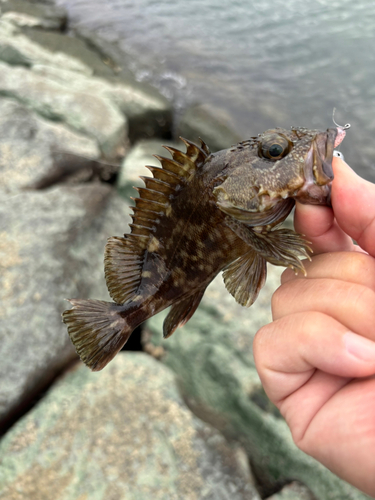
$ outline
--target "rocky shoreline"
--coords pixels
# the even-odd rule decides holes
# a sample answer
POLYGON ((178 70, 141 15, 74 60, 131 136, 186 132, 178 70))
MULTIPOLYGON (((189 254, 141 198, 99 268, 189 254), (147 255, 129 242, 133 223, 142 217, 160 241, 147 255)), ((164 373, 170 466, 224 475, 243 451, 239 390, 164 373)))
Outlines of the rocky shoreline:
POLYGON ((210 286, 195 317, 167 341, 161 341, 162 314, 147 322, 141 330, 143 352, 122 351, 104 371, 94 375, 79 362, 61 321, 65 297, 88 297, 109 300, 103 276, 103 250, 107 237, 128 231, 128 204, 146 164, 159 164, 151 154, 160 153, 161 144, 178 145, 178 135, 194 140, 202 136, 213 151, 226 148, 240 139, 205 105, 194 105, 177 118, 171 103, 153 87, 137 81, 92 33, 69 33, 67 14, 48 1, 9 0, 0 2, 0 373, 0 498, 5 499, 180 499, 356 500, 368 498, 295 448, 285 422, 264 395, 252 358, 252 338, 259 327, 271 320, 269 302, 282 270, 271 268, 267 284, 256 304, 249 310, 239 307, 224 289, 220 276, 210 286))

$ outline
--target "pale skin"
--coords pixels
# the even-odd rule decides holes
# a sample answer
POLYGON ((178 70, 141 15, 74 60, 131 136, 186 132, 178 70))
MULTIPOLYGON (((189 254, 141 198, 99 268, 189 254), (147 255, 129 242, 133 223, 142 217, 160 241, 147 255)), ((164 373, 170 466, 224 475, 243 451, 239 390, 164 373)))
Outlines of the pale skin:
POLYGON ((305 235, 312 244, 314 255, 311 262, 305 262, 307 277, 287 269, 282 276, 281 285, 272 298, 273 322, 263 327, 256 335, 254 343, 255 362, 267 395, 279 409, 290 427, 294 441, 301 450, 315 458, 340 477, 375 498, 375 185, 362 179, 342 160, 334 157, 333 166, 335 176, 332 187, 332 208, 296 204, 295 223, 296 231, 305 235), (357 242, 359 246, 353 245, 352 238, 357 242))

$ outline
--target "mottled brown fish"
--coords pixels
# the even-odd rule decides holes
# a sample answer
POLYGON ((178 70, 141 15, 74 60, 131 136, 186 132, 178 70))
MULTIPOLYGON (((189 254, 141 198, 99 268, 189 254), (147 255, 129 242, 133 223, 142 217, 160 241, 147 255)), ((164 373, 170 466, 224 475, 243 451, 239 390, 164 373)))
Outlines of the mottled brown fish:
POLYGON ((333 178, 332 161, 334 149, 345 137, 345 127, 335 127, 324 131, 295 128, 288 130, 276 128, 238 144, 232 148, 211 154, 203 140, 200 146, 183 139, 187 149, 185 153, 170 147, 166 147, 173 159, 157 156, 163 168, 149 167, 154 177, 143 177, 146 187, 138 189, 139 195, 135 202, 131 234, 109 238, 105 251, 105 278, 113 303, 95 300, 71 299, 73 308, 62 313, 70 336, 81 359, 94 371, 101 370, 125 344, 134 329, 144 321, 165 308, 172 306, 164 322, 163 331, 165 339, 191 318, 198 306, 209 283, 222 269, 226 288, 241 305, 250 306, 255 300, 266 279, 266 262, 305 271, 299 256, 308 257, 308 245, 302 236, 289 229, 275 227, 288 216, 297 199, 303 203, 329 205, 331 182, 333 178))

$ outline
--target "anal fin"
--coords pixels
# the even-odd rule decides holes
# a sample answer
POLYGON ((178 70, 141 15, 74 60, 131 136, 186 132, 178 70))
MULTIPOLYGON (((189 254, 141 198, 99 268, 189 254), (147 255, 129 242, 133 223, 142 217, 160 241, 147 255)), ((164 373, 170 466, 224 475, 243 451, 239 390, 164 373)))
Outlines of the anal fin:
POLYGON ((254 251, 250 250, 226 267, 223 273, 223 279, 227 289, 239 304, 243 306, 250 307, 255 301, 261 289, 265 284, 267 272, 266 264, 266 260, 254 251))
POLYGON ((177 328, 186 324, 195 312, 205 292, 205 288, 200 290, 194 295, 188 297, 173 305, 164 321, 163 328, 163 337, 166 338, 170 337, 177 328))

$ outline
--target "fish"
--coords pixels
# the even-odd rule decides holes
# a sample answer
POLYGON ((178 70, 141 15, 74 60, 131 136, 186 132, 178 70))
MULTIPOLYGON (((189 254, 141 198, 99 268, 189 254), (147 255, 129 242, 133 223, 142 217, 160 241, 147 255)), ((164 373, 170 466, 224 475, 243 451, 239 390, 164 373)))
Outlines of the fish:
POLYGON ((298 127, 287 129, 277 127, 221 151, 211 153, 202 139, 199 144, 180 138, 186 147, 186 152, 164 145, 171 158, 155 155, 160 162, 161 167, 149 166, 152 176, 142 178, 146 186, 138 188, 139 197, 134 199, 131 232, 122 236, 109 237, 105 249, 104 265, 106 285, 113 302, 89 299, 68 299, 73 308, 64 311, 63 316, 70 338, 81 360, 94 372, 103 369, 123 347, 136 327, 157 313, 171 306, 163 325, 163 337, 168 339, 177 328, 186 324, 195 312, 209 284, 221 271, 226 288, 239 304, 249 307, 253 304, 266 280, 267 262, 306 273, 301 258, 310 258, 311 248, 303 236, 288 228, 278 227, 290 213, 297 199, 300 203, 330 206, 330 194, 333 177, 332 160, 335 149, 345 137, 345 127, 336 126, 323 131, 298 127))

